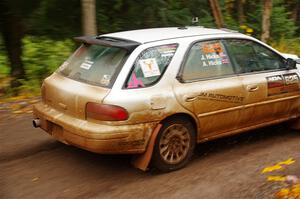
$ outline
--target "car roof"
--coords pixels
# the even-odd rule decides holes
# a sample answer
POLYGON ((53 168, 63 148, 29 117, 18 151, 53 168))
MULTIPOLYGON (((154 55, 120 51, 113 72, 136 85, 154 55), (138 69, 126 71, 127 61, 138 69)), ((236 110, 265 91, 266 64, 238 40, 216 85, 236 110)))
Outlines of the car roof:
POLYGON ((109 37, 122 39, 134 41, 141 43, 146 43, 170 39, 188 37, 206 35, 225 34, 229 34, 237 31, 227 30, 229 29, 214 29, 195 26, 196 27, 179 27, 159 28, 143 29, 127 31, 112 33, 108 34, 100 35, 100 37, 109 37))

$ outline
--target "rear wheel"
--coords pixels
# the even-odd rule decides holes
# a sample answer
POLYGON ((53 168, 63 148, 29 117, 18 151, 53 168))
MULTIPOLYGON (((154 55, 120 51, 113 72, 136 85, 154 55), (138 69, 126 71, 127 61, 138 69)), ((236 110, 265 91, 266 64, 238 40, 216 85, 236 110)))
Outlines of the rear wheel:
POLYGON ((195 145, 195 130, 192 124, 189 120, 185 119, 175 118, 176 119, 169 120, 163 123, 163 126, 158 134, 154 148, 152 160, 153 166, 162 171, 166 172, 176 170, 181 168, 185 166, 188 162, 192 156, 195 145))

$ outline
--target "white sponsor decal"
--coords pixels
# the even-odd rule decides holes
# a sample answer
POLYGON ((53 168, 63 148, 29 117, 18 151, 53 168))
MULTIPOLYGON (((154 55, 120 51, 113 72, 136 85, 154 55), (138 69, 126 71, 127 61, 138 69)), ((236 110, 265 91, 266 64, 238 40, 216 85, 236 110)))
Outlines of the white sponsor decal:
POLYGON ((89 70, 91 66, 92 66, 94 62, 86 60, 80 65, 80 69, 81 68, 88 70, 89 70))
POLYGON ((282 81, 283 80, 281 76, 277 75, 278 76, 274 76, 268 77, 268 81, 282 81))
POLYGON ((111 77, 110 75, 103 75, 102 79, 101 79, 100 83, 104 85, 109 85, 111 77))
POLYGON ((147 59, 139 60, 139 65, 140 63, 141 67, 144 77, 150 77, 159 76, 161 74, 157 63, 155 58, 149 58, 151 59, 147 59))
POLYGON ((297 74, 291 74, 293 75, 284 76, 286 84, 287 85, 297 83, 299 82, 299 78, 297 74))

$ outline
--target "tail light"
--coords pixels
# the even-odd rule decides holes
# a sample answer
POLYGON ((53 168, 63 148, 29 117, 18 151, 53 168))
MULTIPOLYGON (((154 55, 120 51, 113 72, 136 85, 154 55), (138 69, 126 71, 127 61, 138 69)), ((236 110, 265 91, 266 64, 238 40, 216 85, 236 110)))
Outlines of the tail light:
POLYGON ((86 117, 88 118, 92 118, 97 120, 108 121, 118 121, 127 120, 128 118, 128 114, 127 110, 119 106, 113 105, 101 104, 92 102, 88 102, 86 106, 86 117))

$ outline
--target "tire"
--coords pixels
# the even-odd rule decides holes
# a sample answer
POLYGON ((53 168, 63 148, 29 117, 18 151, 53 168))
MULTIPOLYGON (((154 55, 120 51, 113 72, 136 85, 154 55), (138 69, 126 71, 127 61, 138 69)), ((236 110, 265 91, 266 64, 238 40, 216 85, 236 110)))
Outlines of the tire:
POLYGON ((196 141, 195 134, 195 130, 192 124, 189 120, 185 119, 178 118, 174 118, 163 123, 163 125, 158 134, 156 139, 152 157, 152 165, 159 170, 164 172, 168 172, 172 171, 177 170, 183 167, 188 163, 192 156, 195 146, 196 141))

